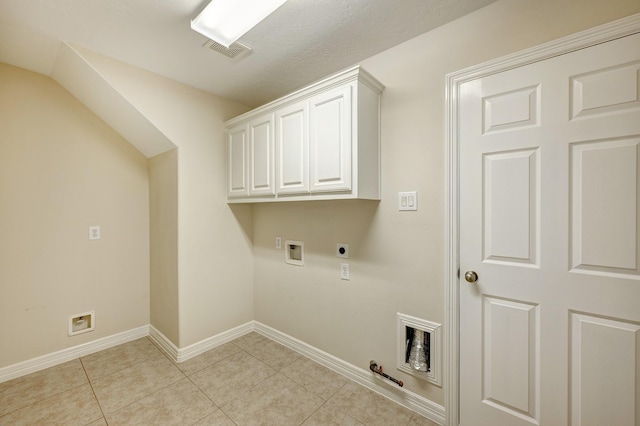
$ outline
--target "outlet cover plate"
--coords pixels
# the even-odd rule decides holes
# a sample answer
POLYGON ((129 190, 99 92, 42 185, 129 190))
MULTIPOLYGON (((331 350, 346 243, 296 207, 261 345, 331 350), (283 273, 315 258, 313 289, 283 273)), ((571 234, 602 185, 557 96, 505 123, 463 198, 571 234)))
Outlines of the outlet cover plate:
POLYGON ((336 252, 336 256, 339 258, 344 258, 348 259, 349 257, 349 244, 341 243, 337 243, 336 252))
POLYGON ((101 227, 99 226, 89 226, 89 240, 100 240, 101 238, 101 227))
POLYGON ((340 278, 343 280, 350 280, 350 268, 348 263, 341 263, 340 266, 340 278))

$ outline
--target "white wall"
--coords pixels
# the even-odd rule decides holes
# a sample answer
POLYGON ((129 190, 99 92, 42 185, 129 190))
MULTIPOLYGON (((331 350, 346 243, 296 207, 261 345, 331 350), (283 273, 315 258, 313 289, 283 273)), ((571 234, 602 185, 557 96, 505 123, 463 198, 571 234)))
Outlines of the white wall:
POLYGON ((49 77, 0 63, 0 343, 0 368, 5 366, 145 325, 149 323, 149 224, 147 159, 49 77), (95 331, 71 337, 67 335, 68 316, 95 310, 95 331), (88 241, 89 225, 101 225, 102 240, 88 241))
POLYGON ((602 1, 598 0, 502 0, 458 20, 361 62, 362 66, 387 86, 382 98, 382 201, 316 202, 254 206, 254 238, 256 319, 345 360, 366 369, 370 359, 376 359, 388 373, 404 381, 406 388, 439 403, 444 401, 443 390, 396 371, 396 311, 444 323, 444 277, 445 143, 444 138, 445 74, 640 11, 640 2, 633 0, 602 1), (300 268, 284 264, 282 251, 274 250, 274 238, 278 235, 290 239, 304 240, 307 264, 300 268), (351 281, 339 280, 339 260, 334 254, 336 242, 351 243, 351 281), (397 212, 397 192, 414 190, 419 192, 419 212, 397 212))
POLYGON ((150 321, 155 328, 174 343, 179 342, 178 263, 178 150, 174 149, 165 153, 157 155, 149 160, 150 200, 150 321))

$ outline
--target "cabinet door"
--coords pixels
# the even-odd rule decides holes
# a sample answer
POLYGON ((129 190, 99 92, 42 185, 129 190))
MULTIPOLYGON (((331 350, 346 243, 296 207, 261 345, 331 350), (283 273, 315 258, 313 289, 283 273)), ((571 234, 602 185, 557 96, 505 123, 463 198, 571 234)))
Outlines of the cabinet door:
POLYGON ((266 196, 275 195, 275 189, 274 180, 275 176, 274 169, 274 121, 273 114, 267 114, 249 122, 248 126, 249 136, 249 196, 266 196))
POLYGON ((310 103, 310 192, 324 192, 347 191, 351 190, 352 138, 352 89, 353 85, 349 84, 312 97, 310 103))
POLYGON ((277 167, 278 171, 277 178, 277 194, 309 193, 309 187, 308 122, 308 102, 304 101, 293 104, 276 112, 277 167))
POLYGON ((247 177, 246 168, 248 151, 247 140, 247 128, 245 124, 229 129, 227 133, 227 153, 228 157, 227 168, 227 187, 228 197, 245 197, 248 195, 247 184, 247 177))

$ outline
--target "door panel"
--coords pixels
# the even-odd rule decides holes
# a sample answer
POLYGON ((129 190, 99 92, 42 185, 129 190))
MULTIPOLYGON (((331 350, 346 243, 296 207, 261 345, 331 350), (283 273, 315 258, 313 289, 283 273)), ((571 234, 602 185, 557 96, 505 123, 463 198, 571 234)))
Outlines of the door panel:
POLYGON ((484 252, 483 259, 488 262, 503 262, 525 266, 537 266, 539 218, 539 184, 538 157, 539 153, 537 149, 517 150, 519 151, 491 153, 484 156, 483 172, 484 240, 484 252))
POLYGON ((636 409, 638 405, 638 358, 640 342, 640 325, 616 319, 610 319, 577 313, 571 313, 572 338, 571 345, 571 361, 571 399, 572 425, 631 425, 638 424, 636 409))
POLYGON ((571 86, 572 92, 571 103, 572 119, 588 117, 594 115, 631 109, 640 107, 640 102, 638 78, 640 71, 640 62, 636 61, 631 63, 618 65, 613 67, 571 77, 571 86))
POLYGON ((474 270, 479 278, 475 283, 460 282, 460 421, 462 425, 640 425, 640 48, 639 34, 464 83, 460 87, 459 103, 460 191, 460 270, 474 270))
POLYGON ((571 185, 572 197, 571 234, 572 272, 598 272, 636 276, 640 275, 637 246, 639 242, 638 233, 638 178, 639 174, 638 163, 640 138, 571 144, 572 181, 571 185))
POLYGON ((484 133, 505 130, 509 130, 539 125, 540 95, 540 85, 521 88, 504 93, 500 93, 495 95, 486 97, 483 101, 484 129, 484 133))
POLYGON ((539 357, 539 305, 485 296, 483 311, 484 360, 483 365, 483 399, 486 403, 507 414, 534 420, 538 417, 539 383, 538 371, 539 357))

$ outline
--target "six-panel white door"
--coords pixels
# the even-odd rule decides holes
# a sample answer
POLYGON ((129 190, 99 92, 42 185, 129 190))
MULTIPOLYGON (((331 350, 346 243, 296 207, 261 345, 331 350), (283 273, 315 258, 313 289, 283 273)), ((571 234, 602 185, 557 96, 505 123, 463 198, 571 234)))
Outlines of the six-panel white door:
POLYGON ((640 35, 634 35, 466 83, 460 87, 459 135, 460 149, 460 424, 465 425, 640 425, 640 35), (466 271, 476 271, 479 280, 468 284, 464 277, 466 271))

